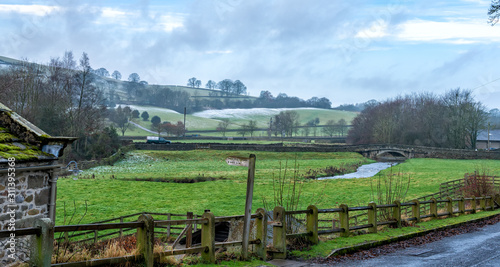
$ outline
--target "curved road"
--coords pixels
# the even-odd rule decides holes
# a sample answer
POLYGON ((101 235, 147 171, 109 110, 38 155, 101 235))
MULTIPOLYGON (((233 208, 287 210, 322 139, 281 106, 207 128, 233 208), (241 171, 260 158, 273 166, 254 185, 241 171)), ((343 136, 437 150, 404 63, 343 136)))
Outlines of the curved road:
POLYGON ((349 261, 337 264, 334 266, 451 266, 455 267, 468 266, 500 266, 500 223, 484 227, 473 232, 445 238, 441 240, 419 246, 399 250, 393 253, 362 261, 349 261))

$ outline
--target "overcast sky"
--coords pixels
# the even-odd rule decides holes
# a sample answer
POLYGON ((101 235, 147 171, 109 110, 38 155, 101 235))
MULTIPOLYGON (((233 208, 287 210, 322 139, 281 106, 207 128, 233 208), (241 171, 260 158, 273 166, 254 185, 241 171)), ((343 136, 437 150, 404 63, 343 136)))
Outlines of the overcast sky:
POLYGON ((208 80, 239 79, 247 86, 250 95, 257 96, 263 90, 309 99, 314 96, 329 98, 335 107, 341 104, 364 102, 371 99, 381 100, 412 92, 434 92, 438 94, 457 87, 474 90, 476 98, 490 108, 500 108, 500 73, 498 65, 500 54, 500 24, 493 27, 487 23, 490 0, 402 0, 398 1, 324 0, 249 0, 91 1, 63 0, 40 1, 0 0, 0 55, 18 59, 25 58, 40 63, 46 63, 53 57, 61 57, 66 50, 71 50, 78 59, 83 51, 88 52, 93 69, 104 67, 110 72, 119 70, 125 80, 131 72, 137 72, 142 79, 152 84, 170 84, 185 85, 190 77, 197 77, 205 85, 208 80))

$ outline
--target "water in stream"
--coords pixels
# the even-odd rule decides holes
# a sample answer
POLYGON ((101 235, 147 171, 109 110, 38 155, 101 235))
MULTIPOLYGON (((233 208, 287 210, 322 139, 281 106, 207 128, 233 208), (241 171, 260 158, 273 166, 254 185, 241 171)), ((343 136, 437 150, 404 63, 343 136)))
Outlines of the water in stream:
POLYGON ((318 180, 333 179, 341 179, 362 178, 366 178, 374 176, 380 171, 388 168, 397 164, 396 162, 378 162, 376 163, 368 164, 360 166, 357 170, 356 172, 347 174, 334 176, 330 177, 324 177, 318 178, 318 180))

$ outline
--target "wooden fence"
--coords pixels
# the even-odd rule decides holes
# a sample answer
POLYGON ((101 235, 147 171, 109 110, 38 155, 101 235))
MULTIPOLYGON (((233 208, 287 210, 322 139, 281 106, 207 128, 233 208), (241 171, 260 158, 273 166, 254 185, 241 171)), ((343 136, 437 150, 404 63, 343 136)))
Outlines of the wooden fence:
MULTIPOLYGON (((163 257, 184 254, 201 253, 202 261, 215 263, 215 249, 243 245, 243 241, 221 242, 215 242, 215 222, 226 222, 236 219, 242 219, 244 215, 221 217, 215 217, 210 211, 206 211, 200 218, 177 220, 154 220, 151 214, 140 214, 136 222, 100 223, 77 225, 54 226, 52 221, 47 218, 37 220, 33 228, 18 229, 14 232, 8 231, 0 231, 0 238, 9 237, 13 232, 16 237, 30 235, 34 235, 31 246, 30 261, 31 266, 94 266, 125 263, 129 262, 142 263, 146 266, 153 266, 155 262, 162 262, 163 257), (51 264, 51 260, 54 249, 54 237, 55 233, 99 231, 114 229, 132 229, 136 229, 137 249, 135 255, 78 262, 51 264), (174 249, 157 253, 153 253, 155 229, 164 229, 169 226, 182 225, 190 226, 195 224, 201 225, 201 244, 183 249, 174 249)), ((319 235, 332 234, 338 233, 341 237, 348 237, 352 232, 365 229, 370 233, 376 233, 379 226, 390 225, 401 227, 403 221, 410 222, 418 222, 427 218, 433 219, 445 216, 463 215, 479 211, 492 210, 500 206, 500 195, 483 197, 434 199, 424 201, 414 200, 404 203, 397 201, 391 204, 379 205, 371 201, 367 206, 352 207, 342 204, 337 208, 327 209, 319 209, 312 204, 306 210, 287 211, 282 207, 275 207, 273 213, 273 221, 268 222, 266 210, 260 209, 250 217, 254 219, 256 238, 247 243, 255 245, 255 251, 260 258, 265 259, 268 252, 274 259, 286 258, 286 238, 306 237, 313 245, 319 242, 319 235), (305 215, 305 231, 293 233, 287 233, 287 224, 292 216, 305 215), (338 214, 338 226, 323 230, 319 230, 319 214, 338 214), (349 213, 367 211, 367 224, 351 226, 349 213), (269 224, 273 229, 273 246, 267 249, 267 228, 269 224), (408 206, 412 211, 410 217, 404 218, 401 211, 408 206), (378 216, 386 210, 390 211, 388 217, 378 216), (428 206, 429 213, 422 212, 422 206, 428 206), (437 207, 441 202, 445 207, 444 212, 437 207)))
MULTIPOLYGON (((78 243, 90 241, 96 242, 108 238, 121 237, 135 234, 136 228, 120 228, 118 229, 105 230, 103 231, 95 230, 76 233, 65 232, 55 239, 58 241, 73 242, 78 242, 78 243)), ((162 220, 176 220, 181 218, 192 219, 201 218, 201 215, 197 215, 190 212, 186 214, 163 213, 145 212, 140 212, 100 221, 89 223, 92 224, 98 224, 116 222, 123 223, 136 221, 137 216, 149 214, 150 215, 155 216, 155 219, 162 220)), ((155 235, 166 237, 168 240, 171 237, 177 237, 182 236, 182 230, 186 229, 186 227, 181 227, 168 225, 166 226, 158 226, 155 230, 155 235)), ((198 230, 198 224, 194 223, 191 230, 194 231, 198 230)))
MULTIPOLYGON (((433 198, 442 199, 449 197, 456 198, 462 195, 460 190, 469 184, 466 178, 458 179, 446 182, 440 184, 438 192, 420 197, 416 199, 422 202, 428 201, 433 198)), ((359 213, 351 217, 351 225, 355 226, 366 223, 368 219, 367 218, 368 212, 359 212, 359 213)), ((319 227, 325 229, 330 227, 328 224, 332 224, 331 228, 336 226, 334 225, 338 223, 338 219, 330 218, 332 219, 320 219, 320 223, 323 223, 323 227, 319 227)), ((499 177, 492 176, 485 180, 487 183, 495 188, 500 188, 500 181, 499 177)), ((411 216, 412 211, 410 206, 404 206, 402 209, 402 213, 406 216, 411 216)), ((422 213, 430 212, 430 206, 426 205, 422 205, 420 208, 422 213)), ((438 203, 438 210, 444 207, 444 203, 438 203)))
MULTIPOLYGON (((215 249, 242 245, 242 241, 222 242, 215 242, 215 223, 220 222, 229 221, 233 219, 242 219, 244 216, 239 216, 215 217, 209 210, 197 219, 171 220, 154 220, 151 214, 141 214, 136 221, 132 222, 112 223, 100 223, 76 225, 54 226, 52 221, 48 218, 38 219, 32 228, 17 229, 16 231, 0 231, 0 238, 7 237, 14 233, 16 237, 31 235, 35 235, 32 239, 30 257, 30 266, 86 266, 115 265, 129 262, 138 263, 144 263, 145 266, 152 266, 156 262, 162 262, 163 257, 184 254, 201 253, 202 261, 215 263, 215 249), (86 231, 100 231, 112 229, 128 229, 133 228, 137 229, 136 240, 137 238, 137 254, 129 256, 101 259, 96 259, 88 261, 65 263, 51 264, 51 260, 54 247, 54 237, 55 233, 60 233, 86 231), (192 225, 197 224, 201 226, 201 245, 190 247, 183 249, 175 249, 158 253, 153 253, 155 229, 176 225, 192 225)), ((266 245, 267 219, 265 210, 258 208, 257 213, 250 216, 255 220, 256 230, 256 240, 249 240, 249 244, 255 245, 255 250, 258 256, 265 260, 266 256, 266 245)))

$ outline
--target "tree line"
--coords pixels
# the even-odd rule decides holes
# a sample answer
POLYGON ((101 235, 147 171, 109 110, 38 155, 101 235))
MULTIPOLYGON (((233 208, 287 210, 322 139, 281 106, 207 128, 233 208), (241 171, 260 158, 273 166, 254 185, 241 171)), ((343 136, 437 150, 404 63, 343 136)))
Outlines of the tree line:
POLYGON ((413 94, 404 96, 367 106, 352 122, 352 127, 348 134, 348 142, 352 144, 371 144, 375 143, 415 145, 463 149, 476 147, 476 141, 479 131, 485 128, 488 117, 485 106, 474 100, 471 90, 457 88, 449 91, 440 96, 429 93, 413 94))
POLYGON ((0 69, 0 98, 4 104, 49 134, 55 136, 69 136, 78 138, 65 153, 66 156, 79 159, 83 158, 87 159, 107 156, 115 153, 120 144, 117 133, 113 126, 109 126, 104 122, 108 114, 101 84, 91 68, 89 56, 84 52, 77 62, 71 51, 67 51, 62 58, 52 58, 47 65, 42 65, 25 61, 0 69))

